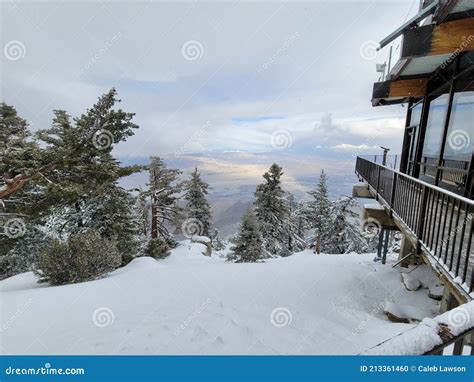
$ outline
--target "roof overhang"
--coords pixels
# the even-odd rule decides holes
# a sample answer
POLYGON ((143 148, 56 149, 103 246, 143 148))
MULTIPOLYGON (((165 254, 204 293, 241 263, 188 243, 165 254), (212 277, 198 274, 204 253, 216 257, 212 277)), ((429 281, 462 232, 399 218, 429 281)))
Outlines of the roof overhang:
POLYGON ((375 83, 371 103, 375 106, 407 102, 410 97, 423 97, 426 93, 426 86, 430 78, 439 71, 448 68, 454 62, 456 57, 467 52, 474 51, 474 17, 446 21, 440 25, 433 24, 418 26, 405 30, 403 34, 403 43, 401 49, 401 57, 395 65, 388 76, 388 81, 375 83))
POLYGON ((404 79, 393 81, 378 82, 374 84, 373 89, 372 106, 378 106, 390 104, 395 104, 407 102, 411 98, 425 96, 427 91, 428 78, 418 78, 414 79, 404 79))
POLYGON ((446 22, 439 25, 431 24, 406 30, 403 35, 403 44, 401 54, 402 59, 427 56, 432 56, 458 53, 474 50, 474 18, 467 18, 446 22))

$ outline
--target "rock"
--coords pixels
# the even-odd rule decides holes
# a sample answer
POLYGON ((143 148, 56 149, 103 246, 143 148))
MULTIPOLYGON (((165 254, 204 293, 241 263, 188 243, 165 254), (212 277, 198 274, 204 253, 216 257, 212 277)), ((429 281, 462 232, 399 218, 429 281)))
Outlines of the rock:
POLYGON ((212 244, 211 240, 207 237, 203 236, 194 236, 191 238, 191 242, 193 242, 201 244, 205 246, 206 246, 206 251, 202 253, 202 254, 206 256, 211 257, 212 253, 212 244))
POLYGON ((390 312, 386 311, 384 311, 385 314, 390 321, 396 323, 410 323, 410 320, 405 318, 399 317, 395 315, 390 312))
POLYGON ((419 279, 415 277, 409 273, 402 273, 401 275, 403 283, 406 289, 410 291, 415 291, 419 289, 422 285, 419 279))
POLYGON ((441 300, 443 296, 444 290, 444 286, 442 285, 436 284, 429 287, 429 291, 428 296, 433 299, 436 300, 441 300))
POLYGON ((402 305, 396 304, 392 302, 386 302, 384 309, 384 313, 390 321, 398 323, 405 323, 418 322, 422 320, 426 316, 426 312, 421 310, 416 307, 409 305, 402 305))

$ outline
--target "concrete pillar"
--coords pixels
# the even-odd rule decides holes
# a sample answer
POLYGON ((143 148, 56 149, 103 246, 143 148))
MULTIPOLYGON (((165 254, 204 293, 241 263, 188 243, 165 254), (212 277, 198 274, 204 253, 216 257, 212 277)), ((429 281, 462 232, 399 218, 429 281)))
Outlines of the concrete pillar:
MULTIPOLYGON (((414 254, 415 252, 415 248, 411 242, 406 236, 404 233, 402 236, 398 260, 400 260, 404 258, 410 254, 410 253, 414 254)), ((406 259, 400 264, 403 267, 408 267, 408 265, 412 263, 413 259, 414 258, 410 257, 406 259)))

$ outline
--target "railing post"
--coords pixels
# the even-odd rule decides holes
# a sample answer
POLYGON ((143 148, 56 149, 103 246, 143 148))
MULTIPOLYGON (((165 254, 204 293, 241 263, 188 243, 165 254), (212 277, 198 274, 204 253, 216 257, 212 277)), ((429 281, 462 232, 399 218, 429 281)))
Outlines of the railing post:
POLYGON ((426 209, 428 196, 428 189, 429 188, 424 185, 422 185, 423 189, 422 190, 422 200, 420 213, 419 218, 416 235, 417 235, 417 253, 418 255, 421 249, 421 240, 423 239, 422 235, 425 221, 424 223, 426 213, 426 209))
POLYGON ((377 178, 376 195, 376 200, 380 199, 379 198, 379 190, 381 170, 381 166, 379 164, 377 167, 377 178))
POLYGON ((394 202, 395 198, 396 186, 398 175, 399 174, 395 173, 393 175, 392 187, 391 191, 390 210, 390 217, 393 217, 393 212, 394 202))

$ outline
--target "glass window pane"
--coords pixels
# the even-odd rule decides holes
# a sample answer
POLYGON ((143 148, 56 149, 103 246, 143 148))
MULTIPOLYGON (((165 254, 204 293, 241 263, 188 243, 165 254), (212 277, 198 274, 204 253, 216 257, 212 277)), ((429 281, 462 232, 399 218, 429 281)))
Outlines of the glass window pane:
POLYGON ((423 150, 423 157, 430 158, 438 158, 441 150, 441 143, 446 113, 449 100, 449 94, 444 94, 434 100, 430 104, 428 118, 426 128, 425 138, 423 150))
POLYGON ((470 162, 473 150, 474 150, 474 91, 458 93, 454 94, 453 102, 449 124, 445 149, 444 155, 444 159, 470 162))
POLYGON ((421 102, 412 108, 410 120, 410 125, 416 125, 420 123, 422 107, 423 103, 421 102))

